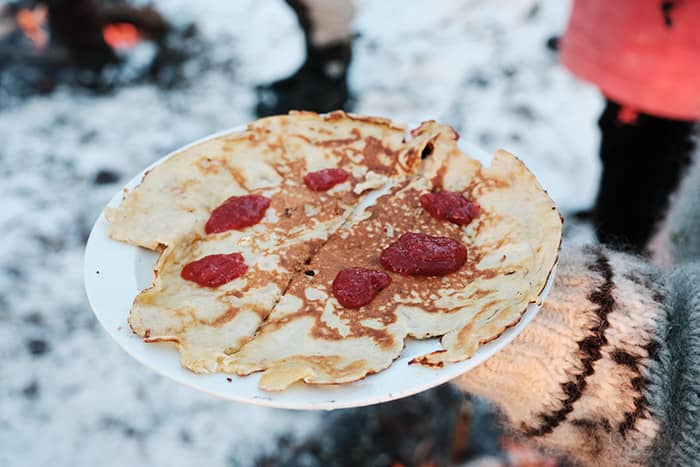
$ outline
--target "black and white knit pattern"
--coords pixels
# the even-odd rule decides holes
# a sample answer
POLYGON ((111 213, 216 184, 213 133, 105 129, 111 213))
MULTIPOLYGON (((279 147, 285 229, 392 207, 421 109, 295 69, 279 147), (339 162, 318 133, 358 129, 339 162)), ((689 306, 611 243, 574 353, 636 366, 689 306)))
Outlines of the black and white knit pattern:
POLYGON ((664 271, 643 259, 599 247, 564 247, 553 289, 537 317, 516 340, 496 356, 456 382, 466 390, 493 400, 503 411, 514 430, 540 444, 543 448, 565 454, 585 465, 700 465, 700 261, 700 167, 698 163, 688 176, 671 210, 667 228, 672 256, 677 261, 672 271, 664 271))

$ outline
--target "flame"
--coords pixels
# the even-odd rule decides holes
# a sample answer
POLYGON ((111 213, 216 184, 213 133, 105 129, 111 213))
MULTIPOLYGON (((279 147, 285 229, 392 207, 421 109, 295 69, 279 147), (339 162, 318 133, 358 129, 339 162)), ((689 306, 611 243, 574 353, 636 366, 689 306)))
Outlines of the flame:
POLYGON ((132 47, 140 41, 141 37, 136 27, 129 23, 112 23, 103 27, 103 39, 114 49, 127 49, 132 47))
POLYGON ((48 43, 48 34, 44 27, 47 19, 47 11, 46 7, 39 4, 36 8, 32 9, 23 8, 18 11, 15 17, 16 23, 25 35, 32 43, 36 49, 43 50, 48 43))

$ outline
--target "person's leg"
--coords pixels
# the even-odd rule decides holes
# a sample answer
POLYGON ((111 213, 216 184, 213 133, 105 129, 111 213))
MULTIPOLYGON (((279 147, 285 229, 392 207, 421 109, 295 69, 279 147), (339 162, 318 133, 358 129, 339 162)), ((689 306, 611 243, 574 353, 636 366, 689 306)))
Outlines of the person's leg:
POLYGON ((310 110, 322 112, 345 108, 349 97, 347 82, 347 72, 351 59, 351 23, 354 12, 351 0, 286 0, 295 13, 304 32, 306 55, 305 63, 292 76, 258 88, 258 97, 257 114, 261 116, 285 113, 291 110, 310 110))
POLYGON ((668 206, 669 195, 677 186, 683 171, 690 162, 695 143, 695 122, 672 120, 634 112, 608 99, 606 107, 599 121, 601 136, 600 155, 603 167, 599 190, 593 211, 593 223, 600 242, 639 252, 643 252, 659 220, 663 217, 668 206))

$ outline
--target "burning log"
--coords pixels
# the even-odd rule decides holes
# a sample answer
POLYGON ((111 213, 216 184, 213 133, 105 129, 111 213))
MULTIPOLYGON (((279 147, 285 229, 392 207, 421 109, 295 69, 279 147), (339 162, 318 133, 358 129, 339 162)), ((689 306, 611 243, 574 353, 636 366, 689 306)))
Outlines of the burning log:
POLYGON ((47 0, 50 30, 52 35, 52 40, 56 39, 70 51, 72 59, 80 66, 92 69, 99 70, 107 64, 118 62, 117 56, 114 51, 106 42, 103 35, 103 19, 97 3, 93 0, 47 0))
POLYGON ((157 11, 150 7, 133 7, 124 3, 103 5, 95 0, 43 0, 32 9, 18 4, 10 4, 6 9, 14 20, 14 29, 20 30, 33 46, 28 50, 19 51, 15 40, 9 43, 0 36, 0 60, 26 60, 36 63, 47 63, 57 65, 69 57, 69 62, 63 64, 100 71, 106 65, 119 62, 118 51, 130 48, 142 41, 152 41, 161 49, 165 47, 165 40, 172 28, 157 11))
POLYGON ((174 27, 151 7, 131 6, 123 0, 110 1, 90 0, 16 0, 0 6, 0 107, 30 94, 51 92, 59 82, 86 87, 96 91, 108 91, 119 85, 142 81, 150 81, 165 87, 176 85, 185 78, 181 66, 193 56, 193 52, 202 48, 193 23, 174 27), (132 53, 141 43, 150 43, 148 47, 138 48, 139 53, 132 53))

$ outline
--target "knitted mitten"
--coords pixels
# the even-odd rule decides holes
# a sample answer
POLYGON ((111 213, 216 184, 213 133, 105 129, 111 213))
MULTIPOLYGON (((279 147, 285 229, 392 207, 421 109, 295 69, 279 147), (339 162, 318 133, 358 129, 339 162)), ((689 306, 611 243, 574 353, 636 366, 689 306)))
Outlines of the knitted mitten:
POLYGON ((465 390, 492 400, 500 407, 515 430, 551 449, 566 454, 587 464, 616 465, 644 464, 650 455, 660 424, 659 408, 650 406, 648 391, 659 391, 666 382, 665 372, 657 361, 661 336, 665 335, 666 309, 662 304, 665 299, 659 272, 632 256, 609 252, 601 247, 579 250, 568 249, 562 252, 554 286, 540 313, 519 337, 494 357, 456 381, 465 390))
POLYGON ((677 264, 672 272, 665 272, 635 256, 611 252, 603 247, 563 248, 554 285, 539 314, 514 341, 492 358, 454 382, 466 390, 492 400, 501 408, 514 431, 540 444, 543 448, 565 454, 585 465, 699 465, 700 448, 700 166, 699 160, 691 168, 672 204, 667 223, 670 251, 677 264))

